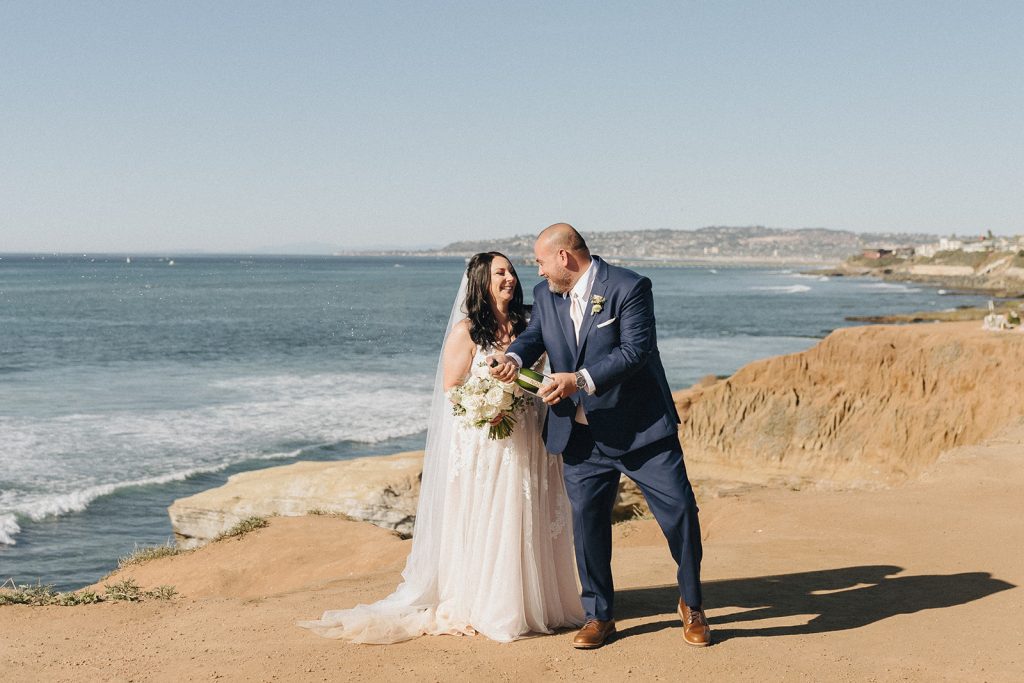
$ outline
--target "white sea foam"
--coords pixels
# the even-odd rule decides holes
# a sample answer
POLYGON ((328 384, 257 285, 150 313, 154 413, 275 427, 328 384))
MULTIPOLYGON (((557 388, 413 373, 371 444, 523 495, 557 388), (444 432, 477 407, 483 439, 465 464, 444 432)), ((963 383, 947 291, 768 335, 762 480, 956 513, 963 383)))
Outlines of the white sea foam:
POLYGON ((756 286, 749 288, 753 290, 776 292, 791 294, 801 293, 811 291, 811 287, 806 285, 780 285, 776 286, 756 286))
POLYGON ((922 291, 920 288, 916 288, 902 283, 876 282, 870 283, 862 283, 857 285, 858 289, 874 291, 882 291, 900 293, 916 293, 922 291))
POLYGON ((15 545, 16 543, 14 536, 21 530, 14 514, 6 513, 0 515, 0 545, 15 545))
POLYGON ((0 468, 6 484, 0 495, 0 542, 11 543, 18 530, 16 518, 42 519, 85 510, 93 500, 129 486, 157 485, 224 468, 246 460, 294 457, 300 449, 349 441, 371 443, 424 431, 433 377, 421 372, 405 375, 375 373, 344 372, 309 375, 294 374, 196 379, 203 397, 199 405, 170 410, 123 406, 96 413, 80 412, 46 418, 0 416, 0 468))

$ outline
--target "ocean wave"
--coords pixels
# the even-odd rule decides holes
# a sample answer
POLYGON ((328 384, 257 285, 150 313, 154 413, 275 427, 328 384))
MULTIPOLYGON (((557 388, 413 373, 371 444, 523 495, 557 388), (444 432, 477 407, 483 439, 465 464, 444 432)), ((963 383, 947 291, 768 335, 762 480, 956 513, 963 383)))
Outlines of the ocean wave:
POLYGON ((95 499, 127 487, 162 484, 221 469, 249 460, 297 457, 304 449, 344 442, 371 444, 420 433, 426 428, 433 374, 421 373, 342 372, 307 375, 285 373, 258 377, 225 377, 196 380, 199 405, 193 408, 161 409, 120 405, 101 412, 80 412, 50 417, 0 416, 0 471, 4 472, 5 485, 0 494, 0 515, 8 515, 0 539, 13 540, 17 517, 36 520, 85 510, 95 499))
MULTIPOLYGON (((142 478, 113 483, 92 486, 62 494, 52 495, 31 496, 7 512, 0 514, 0 544, 15 545, 14 536, 22 530, 16 521, 20 517, 36 521, 83 511, 96 499, 128 488, 158 485, 185 480, 198 475, 223 471, 236 463, 227 461, 207 467, 197 467, 156 476, 142 478)), ((294 451, 255 455, 252 460, 286 459, 297 457, 305 449, 299 449, 294 451)))
POLYGON ((16 543, 14 536, 21 531, 20 527, 17 522, 16 516, 10 513, 0 514, 0 545, 15 545, 16 543))
POLYGON ((915 293, 923 291, 919 288, 914 287, 901 283, 875 282, 871 283, 862 283, 855 286, 859 289, 877 291, 887 291, 903 293, 915 293))
POLYGON ((811 287, 806 285, 781 285, 777 286, 754 286, 749 289, 760 291, 767 291, 791 294, 800 293, 811 291, 811 287))

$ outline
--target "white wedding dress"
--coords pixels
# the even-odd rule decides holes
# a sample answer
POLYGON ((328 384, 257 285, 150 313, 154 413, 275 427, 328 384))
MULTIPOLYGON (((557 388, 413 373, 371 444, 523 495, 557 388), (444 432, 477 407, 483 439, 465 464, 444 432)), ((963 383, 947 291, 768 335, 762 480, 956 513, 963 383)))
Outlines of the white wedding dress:
MULTIPOLYGON (((435 391, 412 549, 400 585, 393 594, 374 604, 325 612, 319 620, 299 623, 322 636, 366 643, 391 643, 431 634, 480 634, 497 641, 511 641, 531 633, 550 633, 561 627, 580 626, 584 620, 574 565, 571 512, 562 477, 562 458, 547 453, 541 436, 543 404, 528 396, 526 410, 519 414, 512 435, 503 440, 488 440, 487 430, 468 426, 452 417, 450 403, 435 391)), ((483 361, 489 350, 479 349, 471 367, 483 361)), ((448 330, 459 318, 454 313, 448 330)))
MULTIPOLYGON (((541 439, 542 413, 536 399, 528 398, 525 411, 519 415, 512 436, 503 440, 489 440, 486 430, 463 425, 455 428, 447 475, 448 481, 439 566, 439 601, 431 631, 437 633, 480 633, 494 640, 508 641, 529 633, 550 633, 554 628, 581 625, 583 620, 574 564, 571 512, 562 477, 562 458, 548 454, 541 439)), ((479 351, 472 364, 477 365, 491 351, 479 351)))

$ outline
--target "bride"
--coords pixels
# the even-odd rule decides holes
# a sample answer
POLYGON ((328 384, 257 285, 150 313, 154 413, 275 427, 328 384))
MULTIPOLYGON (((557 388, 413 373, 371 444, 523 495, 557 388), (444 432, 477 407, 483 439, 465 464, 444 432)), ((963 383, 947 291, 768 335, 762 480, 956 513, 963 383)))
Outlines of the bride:
POLYGON ((321 636, 367 643, 392 643, 428 634, 480 634, 497 641, 510 641, 531 633, 551 633, 556 628, 582 625, 584 617, 576 582, 570 509, 563 482, 561 459, 547 454, 540 434, 544 412, 529 397, 508 439, 491 440, 486 430, 455 421, 445 391, 464 382, 489 353, 503 350, 527 325, 522 289, 510 260, 498 252, 478 253, 470 260, 451 313, 434 389, 412 547, 400 584, 393 594, 373 604, 325 612, 318 621, 299 622, 321 636))

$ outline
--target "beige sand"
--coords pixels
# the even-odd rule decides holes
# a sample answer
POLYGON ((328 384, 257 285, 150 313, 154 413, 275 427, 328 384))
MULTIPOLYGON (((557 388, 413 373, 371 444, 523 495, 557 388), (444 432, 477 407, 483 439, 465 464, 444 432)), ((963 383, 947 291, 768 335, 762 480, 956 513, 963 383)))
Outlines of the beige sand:
POLYGON ((432 637, 390 646, 363 646, 321 639, 292 625, 321 611, 383 596, 396 584, 408 543, 372 526, 325 517, 283 518, 239 541, 219 542, 189 555, 157 561, 131 572, 143 586, 173 583, 184 596, 173 601, 57 608, 0 607, 0 677, 5 681, 50 680, 455 680, 710 680, 953 680, 1024 681, 1024 571, 1024 422, 983 443, 946 454, 919 480, 891 490, 838 492, 769 490, 703 501, 706 594, 716 645, 702 650, 685 646, 674 614, 673 566, 653 521, 630 522, 616 527, 616 567, 620 638, 598 652, 571 650, 567 633, 504 644, 469 637, 432 637))

